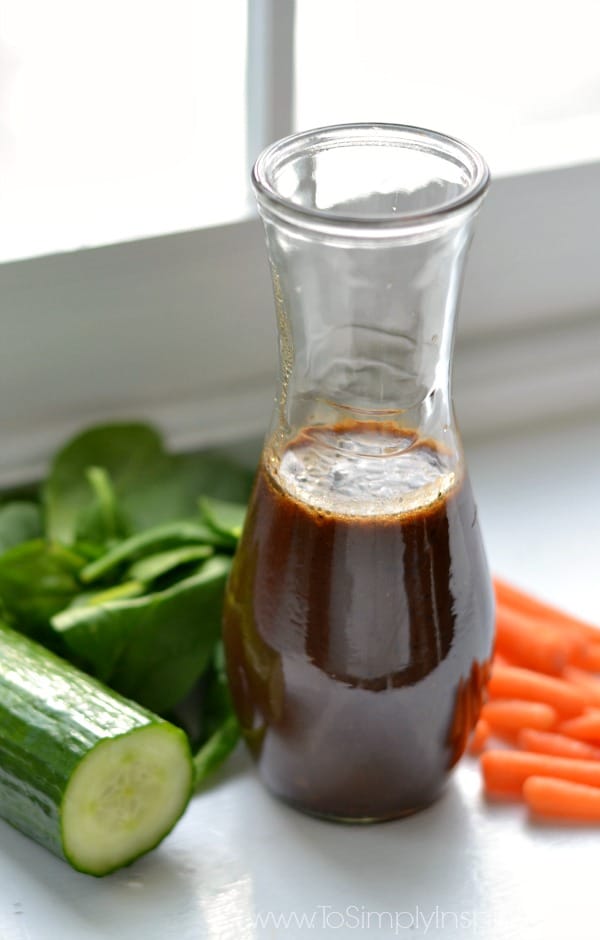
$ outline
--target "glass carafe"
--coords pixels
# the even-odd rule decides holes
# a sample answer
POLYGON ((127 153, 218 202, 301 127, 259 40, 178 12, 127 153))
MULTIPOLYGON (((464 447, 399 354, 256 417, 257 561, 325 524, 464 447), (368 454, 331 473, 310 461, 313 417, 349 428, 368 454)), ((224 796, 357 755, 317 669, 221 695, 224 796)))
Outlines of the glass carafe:
POLYGON ((488 184, 488 169, 478 153, 457 140, 418 128, 390 125, 345 125, 301 133, 274 144, 257 159, 252 178, 266 234, 279 335, 280 379, 272 425, 267 436, 244 530, 228 584, 223 623, 227 665, 235 707, 262 780, 273 793, 301 810, 341 820, 366 821, 394 818, 417 810, 435 799, 462 752, 478 714, 492 648, 493 599, 479 526, 452 406, 450 383, 456 305, 472 224, 488 184))

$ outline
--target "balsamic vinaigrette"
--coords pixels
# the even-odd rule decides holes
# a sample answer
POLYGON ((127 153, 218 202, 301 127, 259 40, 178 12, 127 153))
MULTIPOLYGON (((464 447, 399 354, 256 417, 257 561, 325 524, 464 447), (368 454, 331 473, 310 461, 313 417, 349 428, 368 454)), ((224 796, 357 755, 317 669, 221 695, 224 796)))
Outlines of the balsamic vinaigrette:
POLYGON ((439 447, 395 426, 368 423, 304 429, 277 460, 266 448, 252 495, 246 524, 229 581, 224 614, 224 638, 232 697, 246 738, 267 788, 284 800, 313 814, 355 821, 393 818, 413 812, 435 800, 461 753, 479 710, 492 650, 493 600, 470 484, 463 472, 455 472, 439 447))

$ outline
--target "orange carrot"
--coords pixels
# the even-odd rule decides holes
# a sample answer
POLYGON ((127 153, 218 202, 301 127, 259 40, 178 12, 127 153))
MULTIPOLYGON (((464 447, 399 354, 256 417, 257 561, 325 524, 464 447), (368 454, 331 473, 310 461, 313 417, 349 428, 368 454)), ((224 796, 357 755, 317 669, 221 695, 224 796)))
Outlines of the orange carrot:
POLYGON ((475 755, 479 754, 483 749, 487 740, 492 732, 489 723, 483 718, 479 718, 475 726, 469 746, 469 752, 475 755))
POLYGON ((490 698, 512 698, 545 703, 553 707, 561 716, 572 717, 582 713, 586 705, 586 698, 582 691, 564 680, 540 674, 530 670, 514 666, 493 666, 491 678, 488 687, 490 698))
POLYGON ((598 628, 550 605, 509 584, 502 579, 495 577, 494 582, 497 602, 498 606, 504 606, 528 615, 534 618, 567 630, 573 630, 581 636, 593 643, 600 643, 600 633, 598 628))
POLYGON ((518 733, 517 740, 518 747, 525 751, 570 758, 588 760, 600 760, 600 748, 593 747, 587 743, 556 733, 541 731, 529 728, 524 728, 518 733))
POLYGON ((560 675, 572 654, 572 647, 567 636, 563 633, 547 628, 545 624, 534 620, 526 615, 512 609, 499 606, 496 615, 496 649, 514 663, 533 670, 553 675, 560 675))
POLYGON ((557 729, 560 733, 578 740, 600 742, 600 709, 588 709, 586 713, 561 723, 557 729))
POLYGON ((600 822, 600 629, 529 595, 496 577, 496 647, 488 691, 489 701, 483 705, 471 746, 472 753, 482 752, 481 765, 485 789, 488 794, 506 797, 523 797, 532 812, 554 818, 600 822), (522 750, 484 750, 489 735, 513 738, 522 750))
POLYGON ((524 781, 523 788, 523 796, 530 810, 537 814, 557 819, 574 820, 600 823, 600 788, 585 785, 565 780, 560 780, 538 776, 533 776, 524 781))
POLYGON ((573 666, 566 666, 563 672, 563 678, 567 681, 572 683, 581 689, 589 706, 595 706, 600 708, 600 680, 586 671, 573 666))
POLYGON ((600 788, 600 762, 560 757, 514 750, 488 750, 481 755, 481 764, 486 791, 491 795, 508 796, 516 796, 520 794, 525 780, 532 776, 543 776, 569 780, 600 788))
POLYGON ((587 641, 572 649, 569 658, 570 662, 575 666, 587 671, 600 673, 600 642, 591 642, 587 641))
POLYGON ((510 660, 505 654, 501 653, 496 649, 493 655, 493 662, 497 665, 510 665, 510 660))
POLYGON ((482 718, 486 720, 493 731, 502 732, 516 732, 524 727, 547 731, 555 726, 557 722, 557 713, 550 705, 538 702, 515 700, 494 700, 483 705, 481 711, 482 718))

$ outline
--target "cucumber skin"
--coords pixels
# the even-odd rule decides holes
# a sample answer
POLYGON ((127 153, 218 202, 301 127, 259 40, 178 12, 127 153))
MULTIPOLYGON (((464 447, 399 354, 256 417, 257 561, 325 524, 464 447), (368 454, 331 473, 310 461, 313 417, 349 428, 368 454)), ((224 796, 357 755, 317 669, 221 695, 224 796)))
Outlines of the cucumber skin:
POLYGON ((145 709, 115 693, 35 642, 0 623, 0 817, 80 871, 77 860, 66 856, 63 846, 61 818, 61 803, 71 775, 79 763, 101 740, 118 737, 151 725, 165 726, 181 738, 191 756, 184 732, 145 709))

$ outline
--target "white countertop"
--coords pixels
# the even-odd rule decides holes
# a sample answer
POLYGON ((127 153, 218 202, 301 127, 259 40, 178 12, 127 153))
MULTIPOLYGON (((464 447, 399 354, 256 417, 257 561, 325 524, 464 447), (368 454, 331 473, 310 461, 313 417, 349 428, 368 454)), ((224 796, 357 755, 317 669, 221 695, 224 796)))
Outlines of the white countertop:
MULTIPOLYGON (((531 825, 520 806, 487 804, 482 798, 478 767, 471 758, 464 758, 443 798, 433 807, 406 820, 369 827, 347 827, 310 819, 274 801, 261 787, 241 749, 207 792, 197 795, 183 820, 159 849, 127 869, 99 881, 79 874, 0 821, 0 940, 135 940, 238 940, 333 937, 424 937, 537 940, 598 940, 600 929, 598 898, 600 829, 531 825)), ((600 417, 595 421, 502 438, 468 447, 469 463, 492 570, 600 624, 600 417)))

